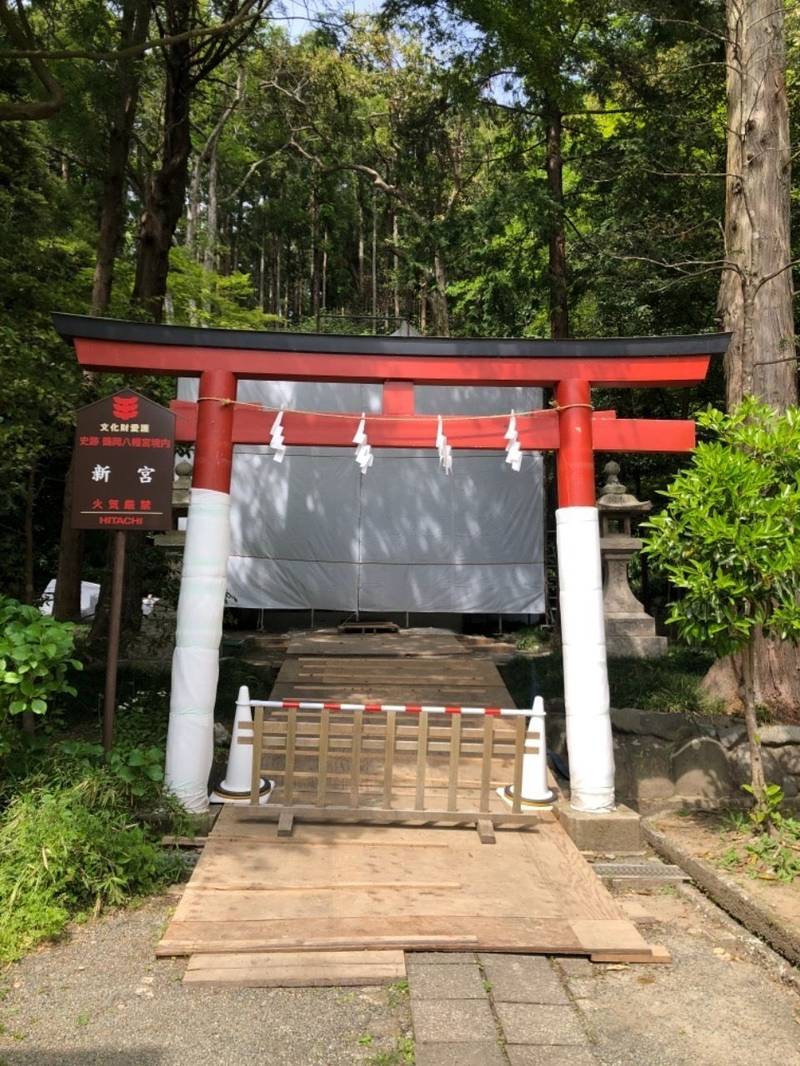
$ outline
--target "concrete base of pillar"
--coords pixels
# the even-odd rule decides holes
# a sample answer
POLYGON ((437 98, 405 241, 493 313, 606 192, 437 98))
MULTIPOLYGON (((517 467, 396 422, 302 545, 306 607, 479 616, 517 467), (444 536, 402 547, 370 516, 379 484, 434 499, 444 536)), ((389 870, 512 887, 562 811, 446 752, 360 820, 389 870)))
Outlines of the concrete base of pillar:
POLYGON ((642 853, 644 846, 639 814, 624 805, 618 805, 613 811, 598 813, 579 812, 570 807, 568 800, 560 800, 555 807, 555 812, 566 831, 579 850, 583 851, 606 854, 631 854, 642 853))

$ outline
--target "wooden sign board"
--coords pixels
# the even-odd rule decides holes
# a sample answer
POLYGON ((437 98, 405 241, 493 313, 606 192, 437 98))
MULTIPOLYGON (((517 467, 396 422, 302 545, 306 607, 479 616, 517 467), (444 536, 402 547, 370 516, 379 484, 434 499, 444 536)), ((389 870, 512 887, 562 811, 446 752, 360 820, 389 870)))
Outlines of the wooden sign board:
POLYGON ((170 410, 129 389, 123 390, 82 408, 77 413, 73 469, 72 528, 112 531, 141 530, 167 530, 172 528, 172 497, 174 474, 175 417, 170 410))

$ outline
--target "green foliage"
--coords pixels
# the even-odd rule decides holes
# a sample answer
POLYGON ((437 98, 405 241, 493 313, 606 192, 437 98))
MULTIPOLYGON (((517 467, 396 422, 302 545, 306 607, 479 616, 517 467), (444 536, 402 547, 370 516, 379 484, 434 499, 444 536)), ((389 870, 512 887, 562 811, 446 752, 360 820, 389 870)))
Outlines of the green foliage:
MULTIPOLYGON (((671 648, 667 656, 656 660, 644 660, 632 658, 610 659, 608 665, 611 702, 613 707, 635 707, 646 710, 705 715, 719 712, 720 704, 701 690, 700 683, 713 660, 713 656, 694 650, 678 647, 671 648)), ((499 668, 518 706, 529 705, 534 694, 541 694, 545 700, 563 698, 563 667, 560 653, 552 652, 532 659, 518 657, 499 668)))
MULTIPOLYGON (((147 798, 153 801, 160 795, 164 774, 165 749, 161 746, 134 747, 117 744, 107 757, 106 766, 111 777, 121 786, 129 801, 134 802, 147 798)), ((99 766, 103 759, 102 745, 79 741, 62 741, 54 746, 55 758, 60 761, 65 760, 73 772, 90 769, 99 766)))
POLYGON ((522 628, 515 633, 515 644, 517 648, 522 651, 537 651, 548 643, 548 637, 539 626, 527 626, 522 628))
POLYGON ((667 507, 647 523, 648 534, 644 549, 654 568, 665 574, 680 596, 670 604, 669 619, 687 643, 707 648, 720 656, 738 650, 748 643, 756 627, 785 639, 798 639, 800 628, 800 410, 791 408, 781 415, 754 399, 747 399, 729 416, 712 408, 698 415, 698 423, 716 438, 698 445, 689 467, 679 473, 666 492, 667 507))
POLYGON ((415 1060, 415 1043, 411 1036, 397 1037, 394 1048, 388 1051, 380 1051, 368 1059, 369 1066, 414 1066, 415 1060))
MULTIPOLYGON (((777 784, 769 784, 765 787, 762 801, 746 814, 731 812, 726 819, 728 830, 744 837, 743 841, 728 848, 721 858, 722 865, 730 869, 743 869, 752 877, 791 883, 800 875, 800 821, 783 813, 784 792, 777 784)), ((753 796, 755 791, 746 784, 743 788, 753 796)))
POLYGON ((236 271, 225 276, 208 269, 193 260, 184 247, 173 247, 170 256, 169 291, 173 302, 174 322, 222 328, 253 329, 257 330, 274 329, 282 322, 279 316, 266 314, 252 307, 252 282, 249 275, 236 271))
POLYGON ((144 827, 131 822, 128 793, 111 770, 99 767, 82 775, 71 784, 60 788, 59 782, 33 785, 20 791, 0 818, 0 897, 5 901, 0 916, 0 960, 8 962, 19 957, 41 940, 60 936, 69 920, 107 905, 120 905, 136 895, 153 891, 180 876, 183 866, 181 856, 161 850, 144 827))
POLYGON ((62 623, 41 614, 38 609, 21 604, 10 598, 0 596, 0 725, 6 724, 10 716, 31 712, 37 715, 44 715, 54 699, 66 694, 75 695, 76 691, 67 679, 70 669, 80 670, 83 664, 73 657, 74 647, 74 625, 62 623))
MULTIPOLYGON (((759 831, 769 825, 779 827, 786 820, 782 812, 782 806, 785 798, 783 790, 779 785, 772 783, 765 786, 762 803, 757 807, 748 812, 749 819, 753 827, 759 831)), ((752 786, 746 784, 741 787, 751 795, 755 795, 752 786)))

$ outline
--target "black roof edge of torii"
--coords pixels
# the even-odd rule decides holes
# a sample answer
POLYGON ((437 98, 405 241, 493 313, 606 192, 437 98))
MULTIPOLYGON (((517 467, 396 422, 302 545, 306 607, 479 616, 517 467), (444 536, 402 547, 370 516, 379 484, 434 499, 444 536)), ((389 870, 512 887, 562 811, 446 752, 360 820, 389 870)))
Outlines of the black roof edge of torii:
POLYGON ((265 350, 298 353, 435 357, 620 358, 645 357, 664 358, 694 355, 718 355, 726 353, 731 337, 730 333, 555 340, 518 338, 458 338, 300 333, 173 326, 59 313, 53 313, 54 328, 67 341, 81 338, 126 343, 261 351, 265 350))

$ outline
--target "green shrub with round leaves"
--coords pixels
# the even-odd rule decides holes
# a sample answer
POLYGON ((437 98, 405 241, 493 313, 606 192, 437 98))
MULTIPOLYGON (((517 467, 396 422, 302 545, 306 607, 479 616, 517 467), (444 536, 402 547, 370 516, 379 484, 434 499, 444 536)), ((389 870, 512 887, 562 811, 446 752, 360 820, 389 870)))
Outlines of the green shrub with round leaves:
POLYGON ((37 608, 24 605, 9 597, 0 596, 0 724, 6 723, 9 717, 27 712, 44 715, 55 699, 66 694, 75 695, 76 691, 68 681, 70 670, 81 670, 83 665, 74 656, 74 626, 41 614, 37 608))

